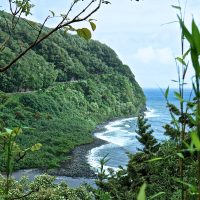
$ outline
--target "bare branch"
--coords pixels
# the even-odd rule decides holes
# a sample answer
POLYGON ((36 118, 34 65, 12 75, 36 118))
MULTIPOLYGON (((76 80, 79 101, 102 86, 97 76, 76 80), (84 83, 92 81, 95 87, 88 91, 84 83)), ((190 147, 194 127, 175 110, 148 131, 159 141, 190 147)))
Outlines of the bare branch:
POLYGON ((75 20, 77 18, 86 11, 96 0, 92 0, 79 14, 74 17, 75 20))
POLYGON ((34 47, 39 44, 44 40, 46 39, 55 32, 63 28, 64 27, 68 26, 75 23, 84 21, 86 20, 98 10, 100 9, 102 2, 102 0, 99 0, 99 2, 95 9, 93 10, 88 14, 85 17, 81 18, 77 18, 81 15, 95 2, 96 2, 96 0, 92 0, 84 9, 71 20, 66 22, 64 21, 66 20, 68 16, 75 4, 75 2, 72 4, 69 10, 66 15, 61 21, 58 25, 45 35, 40 38, 39 38, 46 22, 49 18, 49 16, 46 18, 43 24, 35 41, 27 48, 17 56, 8 64, 5 66, 1 68, 0 67, 0 72, 3 72, 7 70, 21 58, 29 51, 34 47))
POLYGON ((48 16, 44 21, 39 31, 39 32, 35 41, 35 44, 37 42, 41 34, 46 22, 47 22, 50 16, 48 16))
POLYGON ((27 151, 23 151, 25 152, 22 152, 22 155, 20 152, 17 159, 16 160, 17 163, 25 157, 27 153, 27 151))

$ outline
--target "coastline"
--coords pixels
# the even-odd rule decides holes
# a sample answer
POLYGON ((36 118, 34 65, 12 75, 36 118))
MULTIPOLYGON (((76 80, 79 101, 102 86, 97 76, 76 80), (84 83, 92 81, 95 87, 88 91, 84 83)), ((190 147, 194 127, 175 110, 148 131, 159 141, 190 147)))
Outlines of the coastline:
POLYGON ((128 116, 126 117, 119 117, 108 120, 96 126, 96 127, 92 132, 93 138, 94 138, 93 142, 87 144, 83 144, 74 148, 72 151, 65 155, 70 157, 70 159, 66 161, 63 161, 60 165, 60 167, 53 169, 21 169, 14 172, 13 171, 13 176, 19 180, 22 175, 28 176, 30 180, 33 180, 35 176, 45 173, 56 177, 59 179, 71 179, 76 180, 81 179, 90 180, 94 180, 97 178, 97 174, 95 172, 89 164, 87 160, 88 152, 94 148, 99 147, 105 144, 106 144, 110 143, 106 141, 95 137, 95 133, 98 132, 102 132, 106 130, 105 126, 111 122, 115 121, 116 120, 120 120, 126 118, 128 118, 128 116))
POLYGON ((75 147, 70 154, 67 155, 71 157, 71 159, 70 160, 63 162, 59 168, 48 171, 47 173, 54 176, 65 176, 75 178, 89 178, 93 179, 97 178, 97 176, 94 171, 95 170, 92 170, 87 160, 86 156, 87 156, 89 151, 94 148, 97 147, 98 147, 108 143, 107 142, 98 138, 97 139, 94 135, 94 140, 92 143, 88 144, 81 145, 77 147, 75 147))
POLYGON ((90 184, 93 188, 97 188, 95 181, 97 179, 97 175, 94 170, 92 170, 88 162, 86 157, 91 149, 92 149, 108 143, 106 141, 99 139, 94 136, 94 140, 92 143, 88 144, 81 145, 75 148, 68 156, 71 156, 71 159, 62 163, 60 168, 55 169, 51 170, 29 169, 19 170, 12 173, 12 175, 16 180, 20 180, 22 176, 26 176, 30 181, 34 181, 35 177, 41 175, 45 173, 56 177, 54 183, 59 184, 63 181, 67 183, 70 187, 75 188, 76 188, 85 183, 90 184))
POLYGON ((96 179, 97 175, 94 170, 93 171, 87 160, 87 156, 90 150, 94 148, 99 147, 105 144, 106 144, 110 143, 106 141, 95 137, 95 133, 97 132, 101 132, 106 130, 105 126, 111 122, 118 120, 121 120, 127 118, 134 117, 132 116, 127 116, 125 117, 117 117, 106 121, 102 123, 95 128, 92 133, 94 138, 93 142, 89 143, 90 144, 85 144, 75 147, 71 152, 66 155, 72 158, 69 159, 69 160, 62 162, 59 168, 54 169, 50 169, 46 171, 49 174, 55 176, 62 176, 76 178, 96 179))

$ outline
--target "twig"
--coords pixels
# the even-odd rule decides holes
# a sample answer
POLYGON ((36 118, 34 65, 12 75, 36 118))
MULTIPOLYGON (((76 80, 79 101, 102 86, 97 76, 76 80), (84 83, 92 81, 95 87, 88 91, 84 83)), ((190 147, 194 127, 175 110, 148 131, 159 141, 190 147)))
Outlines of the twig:
MULTIPOLYGON (((41 38, 37 37, 37 39, 26 49, 13 59, 10 63, 5 66, 1 68, 0 67, 0 72, 3 72, 7 70, 8 69, 22 57, 30 50, 34 47, 39 44, 44 40, 54 33, 55 32, 66 26, 68 26, 74 23, 85 21, 87 19, 98 10, 99 10, 101 6, 102 0, 99 0, 99 2, 96 8, 87 15, 84 17, 80 19, 79 17, 77 20, 77 16, 78 17, 86 11, 91 5, 91 4, 95 2, 95 0, 92 0, 79 14, 75 16, 72 20, 65 23, 63 22, 66 20, 67 14, 60 23, 53 29, 48 33, 42 37, 41 38)), ((73 8, 74 4, 72 4, 71 9, 73 8)), ((69 8, 68 15, 70 11, 70 9, 69 8)), ((48 18, 49 17, 45 18, 48 19, 48 18)), ((45 23, 44 21, 43 25, 45 23)))

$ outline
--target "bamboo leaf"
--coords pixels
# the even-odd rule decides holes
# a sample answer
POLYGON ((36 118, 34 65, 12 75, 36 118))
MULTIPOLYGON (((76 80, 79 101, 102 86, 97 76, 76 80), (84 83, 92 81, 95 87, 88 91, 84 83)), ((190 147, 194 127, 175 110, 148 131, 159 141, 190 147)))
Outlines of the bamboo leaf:
POLYGON ((171 5, 172 7, 176 9, 181 10, 181 7, 179 6, 171 5))
POLYGON ((185 61, 181 58, 180 57, 176 57, 176 61, 177 59, 182 65, 186 66, 186 65, 185 61))
POLYGON ((191 135, 192 142, 197 149, 200 150, 200 140, 197 134, 197 132, 192 132, 191 135))
POLYGON ((165 159, 161 157, 158 157, 151 159, 145 162, 153 162, 162 160, 165 159))
POLYGON ((183 102, 184 101, 182 97, 178 92, 174 92, 175 97, 181 102, 183 102))
POLYGON ((169 93, 169 87, 168 87, 165 92, 165 98, 167 98, 169 93))
POLYGON ((177 156, 183 159, 184 159, 184 157, 182 153, 177 153, 177 156))
POLYGON ((193 42, 192 35, 188 30, 185 25, 182 19, 178 16, 179 21, 183 34, 186 38, 190 44, 192 46, 193 46, 193 42))
POLYGON ((196 193, 197 190, 196 189, 194 185, 190 184, 179 179, 174 178, 175 181, 186 186, 187 187, 188 187, 191 193, 196 193))
POLYGON ((189 53, 190 53, 191 49, 189 49, 183 54, 183 58, 184 60, 189 53))
POLYGON ((192 35, 194 42, 195 47, 198 53, 199 56, 200 53, 200 35, 199 30, 193 18, 192 23, 192 35))
POLYGON ((166 192, 160 192, 154 195, 149 198, 151 200, 161 196, 162 195, 166 194, 164 193, 166 192))
POLYGON ((197 52, 193 49, 191 49, 191 58, 193 66, 194 69, 196 74, 199 75, 200 69, 199 69, 200 67, 199 63, 198 56, 197 52))
POLYGON ((145 182, 141 187, 139 193, 137 197, 137 200, 146 200, 146 196, 145 191, 147 186, 145 182))

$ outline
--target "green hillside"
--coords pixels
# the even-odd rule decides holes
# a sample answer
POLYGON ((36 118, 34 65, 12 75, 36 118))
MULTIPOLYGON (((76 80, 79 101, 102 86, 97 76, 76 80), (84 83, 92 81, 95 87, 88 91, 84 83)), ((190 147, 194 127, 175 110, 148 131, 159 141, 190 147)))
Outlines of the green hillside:
MULTIPOLYGON (((67 159, 67 153, 77 145, 93 142, 93 137, 91 133, 97 125, 105 121, 113 118, 137 115, 145 107, 145 98, 141 89, 128 66, 123 64, 113 50, 104 44, 93 40, 87 41, 76 36, 65 33, 61 31, 54 34, 48 39, 32 50, 9 70, 0 74, 0 116, 0 123, 2 127, 28 126, 35 129, 30 131, 26 130, 19 142, 24 146, 29 146, 34 143, 39 142, 43 144, 42 150, 35 155, 29 154, 18 167, 28 168, 33 167, 51 168, 59 165, 60 161, 67 159)), ((5 64, 35 39, 36 30, 40 28, 38 24, 21 19, 11 39, 8 41, 7 46, 0 54, 0 65, 5 64)), ((6 23, 11 23, 11 17, 7 14, 0 12, 0 44, 8 37, 8 31, 6 23), (7 20, 2 20, 6 17, 7 20)), ((44 31, 49 31, 46 27, 44 31)))

